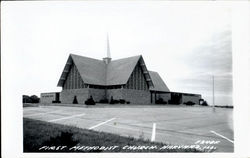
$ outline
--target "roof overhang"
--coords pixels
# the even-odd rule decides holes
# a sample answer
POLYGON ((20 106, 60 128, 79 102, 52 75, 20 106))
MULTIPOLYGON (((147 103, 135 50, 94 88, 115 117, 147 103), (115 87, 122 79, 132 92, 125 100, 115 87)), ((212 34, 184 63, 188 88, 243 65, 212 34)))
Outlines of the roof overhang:
POLYGON ((141 67, 142 67, 143 73, 146 79, 147 84, 148 82, 149 87, 154 87, 154 85, 152 81, 152 79, 147 68, 143 58, 144 57, 140 56, 139 61, 138 61, 141 67))
POLYGON ((65 65, 62 73, 57 85, 59 87, 63 87, 64 83, 66 80, 66 78, 68 74, 73 63, 73 60, 70 54, 68 58, 68 59, 65 65))

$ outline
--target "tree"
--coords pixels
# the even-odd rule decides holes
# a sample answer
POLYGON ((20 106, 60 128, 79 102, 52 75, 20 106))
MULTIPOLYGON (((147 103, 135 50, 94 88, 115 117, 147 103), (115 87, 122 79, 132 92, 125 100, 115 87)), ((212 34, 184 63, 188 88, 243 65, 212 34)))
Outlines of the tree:
POLYGON ((23 103, 31 103, 32 101, 28 95, 24 95, 22 96, 23 98, 23 103))
POLYGON ((40 102, 40 98, 35 95, 30 96, 30 97, 27 95, 23 95, 23 103, 39 103, 40 102))
POLYGON ((33 95, 31 96, 30 97, 31 101, 32 99, 32 103, 39 103, 40 100, 39 97, 35 96, 37 95, 33 95))

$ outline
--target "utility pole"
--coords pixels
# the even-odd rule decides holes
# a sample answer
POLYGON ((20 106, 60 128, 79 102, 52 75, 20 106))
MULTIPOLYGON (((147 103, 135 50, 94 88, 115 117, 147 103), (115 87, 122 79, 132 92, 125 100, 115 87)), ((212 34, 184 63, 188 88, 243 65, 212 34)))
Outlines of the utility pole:
POLYGON ((212 91, 213 95, 212 93, 213 101, 213 112, 215 112, 215 102, 214 89, 214 75, 212 75, 212 79, 213 83, 212 82, 213 85, 213 89, 212 91))
POLYGON ((214 75, 212 76, 213 86, 213 106, 215 106, 214 91, 214 75))

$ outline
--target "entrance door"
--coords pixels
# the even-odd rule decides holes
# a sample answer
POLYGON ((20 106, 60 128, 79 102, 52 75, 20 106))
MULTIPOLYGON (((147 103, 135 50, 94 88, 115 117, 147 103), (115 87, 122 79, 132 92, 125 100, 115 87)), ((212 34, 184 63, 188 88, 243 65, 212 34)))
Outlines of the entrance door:
POLYGON ((180 93, 171 93, 171 103, 174 104, 181 104, 182 96, 182 94, 180 93))
POLYGON ((56 93, 55 100, 57 103, 60 99, 60 93, 56 93))
POLYGON ((151 104, 155 104, 156 94, 156 93, 151 91, 150 95, 151 93, 151 104))

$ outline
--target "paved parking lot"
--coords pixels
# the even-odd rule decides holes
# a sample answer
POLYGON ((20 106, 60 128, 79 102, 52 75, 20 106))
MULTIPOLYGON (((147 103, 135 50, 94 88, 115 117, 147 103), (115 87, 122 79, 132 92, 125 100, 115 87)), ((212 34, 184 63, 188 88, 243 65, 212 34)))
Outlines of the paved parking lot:
POLYGON ((169 144, 184 145, 191 145, 196 144, 203 145, 212 145, 217 148, 216 152, 234 152, 234 147, 233 120, 232 115, 233 109, 219 108, 214 109, 209 107, 197 107, 157 106, 153 107, 149 106, 136 106, 130 105, 123 107, 122 106, 116 107, 94 107, 89 108, 83 107, 53 106, 25 107, 23 111, 23 117, 72 126, 117 134, 124 136, 136 137, 137 138, 151 139, 153 125, 155 122, 156 128, 155 141, 169 144), (204 141, 215 141, 218 143, 212 144, 204 141))

